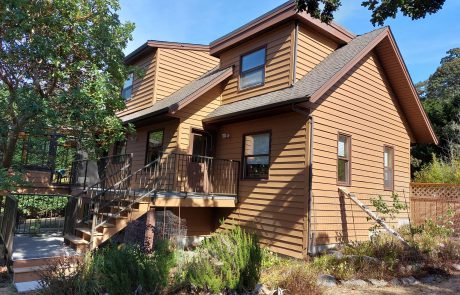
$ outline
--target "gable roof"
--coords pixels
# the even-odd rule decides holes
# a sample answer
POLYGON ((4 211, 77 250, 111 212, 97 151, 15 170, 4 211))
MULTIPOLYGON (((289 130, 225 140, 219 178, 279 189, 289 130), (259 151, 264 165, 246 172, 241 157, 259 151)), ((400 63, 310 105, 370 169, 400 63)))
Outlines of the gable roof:
POLYGON ((437 139, 427 116, 422 106, 411 79, 389 28, 384 27, 356 37, 346 45, 333 52, 291 87, 221 106, 212 112, 205 118, 203 122, 215 122, 227 117, 247 112, 253 112, 292 103, 305 102, 315 103, 321 97, 366 55, 374 49, 378 52, 389 51, 393 54, 380 54, 384 69, 391 68, 392 72, 389 76, 390 83, 395 89, 400 105, 406 116, 416 141, 420 143, 437 143, 437 139))
POLYGON ((136 49, 125 57, 124 62, 128 64, 136 59, 141 56, 154 51, 158 48, 179 49, 185 50, 204 51, 209 51, 209 46, 207 45, 187 43, 175 42, 162 41, 154 40, 149 40, 143 44, 136 49))
POLYGON ((326 24, 312 17, 305 12, 299 13, 297 12, 294 0, 290 0, 257 18, 210 43, 210 54, 217 57, 222 51, 252 37, 256 34, 266 30, 273 26, 285 21, 295 19, 312 28, 333 39, 340 44, 346 44, 356 36, 338 24, 334 22, 326 24))
POLYGON ((155 103, 150 107, 123 117, 121 118, 123 122, 133 122, 162 113, 168 113, 173 114, 193 101, 229 77, 233 74, 233 68, 229 67, 222 69, 216 67, 167 97, 155 103))

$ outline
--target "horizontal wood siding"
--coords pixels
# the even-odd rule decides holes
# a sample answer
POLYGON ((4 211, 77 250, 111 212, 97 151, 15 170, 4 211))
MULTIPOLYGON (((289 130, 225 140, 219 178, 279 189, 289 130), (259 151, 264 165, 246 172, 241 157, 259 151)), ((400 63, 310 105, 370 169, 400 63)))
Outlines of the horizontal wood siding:
MULTIPOLYGON (((402 201, 409 201, 410 165, 410 141, 405 121, 379 62, 372 52, 360 62, 321 99, 312 114, 314 118, 313 173, 313 199, 312 230, 315 235, 314 244, 319 245, 333 244, 345 241, 368 239, 369 229, 373 224, 367 221, 365 213, 347 198, 343 199, 338 195, 337 176, 337 143, 338 131, 351 135, 352 145, 351 152, 352 184, 348 189, 366 204, 370 205, 369 199, 380 195, 385 196, 385 200, 390 201, 391 192, 384 191, 383 168, 383 153, 384 145, 394 146, 394 186, 402 201)), ((407 214, 402 214, 399 218, 408 218, 407 214)))
POLYGON ((147 144, 147 139, 149 131, 160 130, 160 129, 164 130, 164 140, 163 147, 166 152, 177 152, 178 148, 177 143, 177 132, 179 124, 179 120, 169 120, 169 121, 154 124, 137 128, 135 135, 130 136, 127 140, 127 146, 126 153, 133 153, 133 164, 132 171, 135 171, 141 168, 145 165, 145 161, 147 144))
POLYGON ((204 128, 202 120, 211 112, 217 108, 220 104, 220 95, 222 90, 220 85, 218 85, 196 100, 195 101, 179 111, 175 115, 179 117, 181 121, 179 128, 179 136, 178 140, 179 144, 179 148, 186 153, 190 153, 191 151, 189 146, 190 140, 190 134, 192 129, 204 130, 204 128))
POLYGON ((156 88, 156 100, 160 100, 170 95, 181 88, 215 67, 220 62, 217 58, 210 56, 208 52, 204 51, 200 51, 159 48, 159 61, 158 74, 156 88))
POLYGON ((141 77, 134 75, 133 87, 132 96, 126 103, 126 108, 122 111, 117 114, 121 117, 146 108, 151 106, 154 101, 154 90, 156 70, 157 60, 157 56, 156 51, 147 55, 135 63, 133 66, 140 68, 143 72, 143 76, 141 77))
POLYGON ((249 41, 243 43, 243 44, 223 52, 220 57, 222 68, 227 66, 234 65, 234 76, 230 78, 222 94, 222 100, 224 104, 233 102, 288 87, 291 83, 293 56, 292 51, 293 45, 294 23, 290 22, 258 36, 249 41), (240 91, 239 86, 240 61, 241 55, 264 46, 267 48, 266 57, 265 80, 265 84, 262 86, 240 91))
POLYGON ((303 25, 299 26, 297 46, 296 80, 300 79, 309 72, 318 64, 337 48, 337 43, 331 40, 320 34, 316 31, 303 25))
POLYGON ((301 257, 306 244, 304 237, 306 212, 306 177, 305 173, 306 149, 306 117, 292 112, 284 114, 225 125, 219 131, 217 138, 216 157, 242 161, 243 134, 261 131, 271 131, 271 146, 269 180, 241 180, 239 187, 239 201, 236 209, 227 215, 221 228, 227 228, 236 223, 255 231, 260 237, 263 244, 270 247, 274 251, 296 257, 301 257), (230 134, 230 138, 224 139, 219 135, 224 132, 230 134))

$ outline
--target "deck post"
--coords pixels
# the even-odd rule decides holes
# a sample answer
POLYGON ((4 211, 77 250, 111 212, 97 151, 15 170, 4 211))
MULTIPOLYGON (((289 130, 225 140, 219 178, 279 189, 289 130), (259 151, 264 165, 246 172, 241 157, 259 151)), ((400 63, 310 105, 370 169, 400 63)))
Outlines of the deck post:
POLYGON ((156 223, 155 216, 155 207, 151 207, 147 214, 146 226, 144 244, 145 250, 148 252, 152 252, 154 247, 154 228, 156 223))

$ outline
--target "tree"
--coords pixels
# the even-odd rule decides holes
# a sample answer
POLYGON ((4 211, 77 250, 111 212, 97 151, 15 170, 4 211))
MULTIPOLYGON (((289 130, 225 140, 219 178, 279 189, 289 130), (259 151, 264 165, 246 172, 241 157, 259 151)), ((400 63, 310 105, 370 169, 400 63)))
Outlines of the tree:
POLYGON ((0 153, 2 157, 0 168, 7 169, 11 167, 20 134, 25 131, 32 133, 37 132, 44 133, 50 130, 66 130, 81 140, 81 144, 89 149, 102 148, 123 137, 126 128, 114 114, 125 106, 120 94, 122 85, 129 71, 123 62, 124 56, 123 52, 134 28, 133 23, 121 23, 117 14, 119 7, 118 0, 1 0, 0 18, 0 153))
POLYGON ((451 160, 460 158, 460 48, 455 48, 447 51, 447 56, 441 59, 441 64, 429 78, 429 79, 416 85, 424 107, 429 117, 440 142, 438 146, 427 146, 425 145, 415 146, 413 150, 413 155, 423 163, 430 161, 433 153, 441 159, 451 160))
MULTIPOLYGON (((390 18, 395 18, 399 11, 405 16, 409 16, 414 20, 424 18, 427 14, 431 14, 435 13, 441 9, 445 1, 446 0, 366 0, 361 3, 362 6, 366 7, 372 12, 371 21, 373 25, 383 25, 386 19, 390 18)), ((295 0, 297 9, 300 12, 305 11, 313 17, 319 19, 324 22, 328 23, 333 20, 333 14, 338 10, 341 5, 341 0, 295 0)))

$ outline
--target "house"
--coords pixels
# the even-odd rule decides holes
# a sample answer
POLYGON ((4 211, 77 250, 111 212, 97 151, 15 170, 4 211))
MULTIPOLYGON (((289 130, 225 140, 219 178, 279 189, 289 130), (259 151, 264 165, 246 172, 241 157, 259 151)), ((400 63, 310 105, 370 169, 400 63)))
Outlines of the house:
MULTIPOLYGON (((125 58, 127 63, 142 69, 143 75, 132 74, 126 82, 122 93, 126 101, 126 109, 117 114, 124 122, 133 124, 137 132, 128 135, 126 141, 115 144, 104 164, 91 169, 91 161, 81 160, 74 165, 70 179, 72 198, 66 211, 65 236, 67 243, 80 250, 96 247, 126 227, 129 220, 137 219, 147 212, 169 210, 187 220, 188 236, 206 236, 217 230, 238 224, 258 234, 262 243, 277 253, 301 258, 343 242, 368 239, 370 225, 363 211, 338 191, 343 186, 368 205, 371 197, 382 196, 390 202, 392 193, 397 193, 403 201, 409 197, 410 173, 410 146, 415 143, 437 143, 437 138, 424 111, 390 29, 382 27, 362 35, 355 35, 336 23, 324 24, 304 13, 296 13, 294 2, 290 1, 207 45, 154 41, 148 41, 125 58), (98 170, 95 177, 89 177, 88 170, 98 170)), ((401 215, 394 222, 404 224, 406 216, 401 215)))

